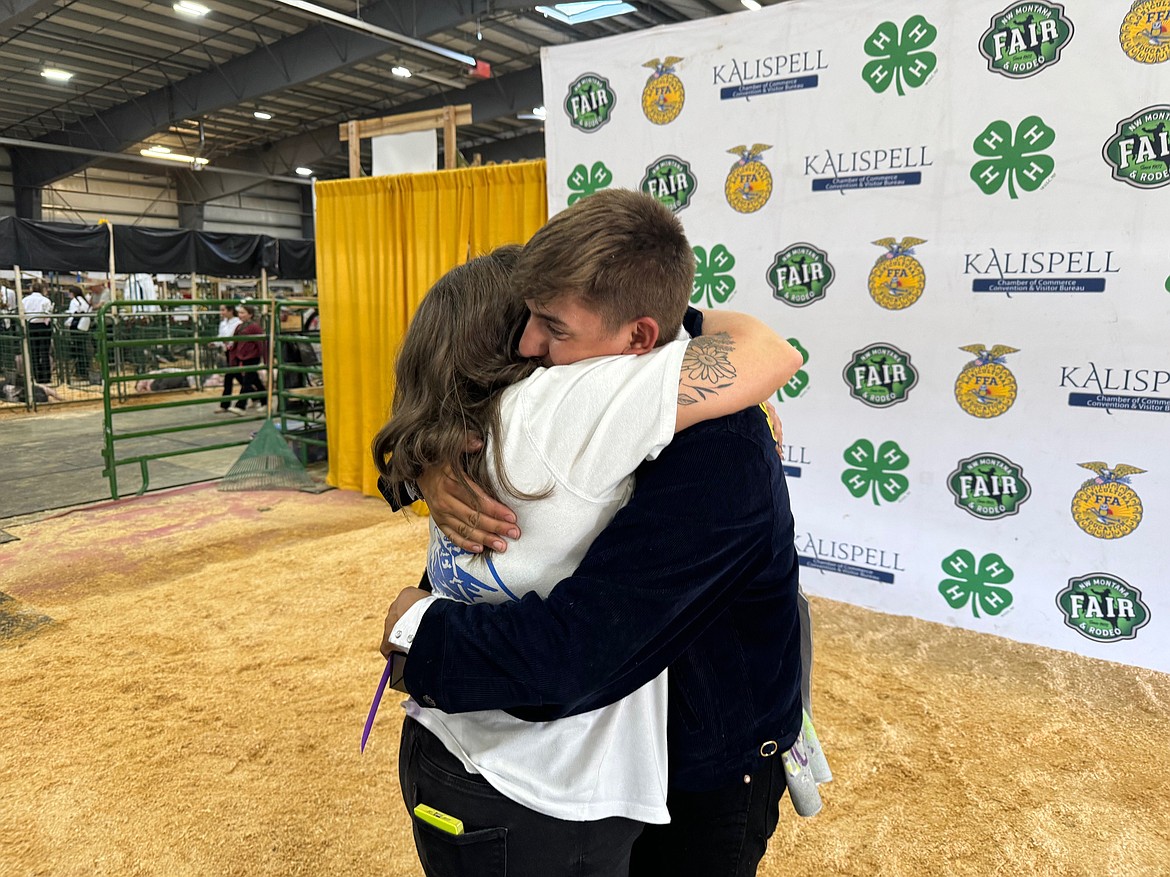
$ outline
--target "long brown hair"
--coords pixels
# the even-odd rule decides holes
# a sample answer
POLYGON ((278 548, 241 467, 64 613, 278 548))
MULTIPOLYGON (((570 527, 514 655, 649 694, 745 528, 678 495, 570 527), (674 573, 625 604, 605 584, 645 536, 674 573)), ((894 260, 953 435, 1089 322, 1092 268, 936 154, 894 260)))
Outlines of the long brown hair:
POLYGON ((529 498, 513 488, 504 471, 499 443, 493 443, 496 480, 491 479, 485 452, 466 452, 468 437, 477 436, 485 441, 500 428, 499 400, 503 390, 530 374, 538 365, 518 354, 518 342, 529 313, 523 300, 512 291, 512 273, 521 252, 520 246, 504 246, 450 270, 430 288, 412 319, 395 364, 396 384, 391 416, 373 440, 372 451, 378 471, 393 488, 415 479, 429 466, 450 465, 462 483, 469 478, 499 501, 496 486, 516 497, 529 498))

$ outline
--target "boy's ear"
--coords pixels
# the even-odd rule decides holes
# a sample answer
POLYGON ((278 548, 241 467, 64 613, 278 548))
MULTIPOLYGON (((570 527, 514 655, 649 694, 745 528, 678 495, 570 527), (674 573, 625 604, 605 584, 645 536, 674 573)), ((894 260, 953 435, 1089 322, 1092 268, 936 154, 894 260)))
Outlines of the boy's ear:
POLYGON ((649 352, 654 349, 659 339, 659 328, 655 319, 647 316, 637 318, 628 325, 629 337, 629 344, 625 353, 639 355, 649 352))

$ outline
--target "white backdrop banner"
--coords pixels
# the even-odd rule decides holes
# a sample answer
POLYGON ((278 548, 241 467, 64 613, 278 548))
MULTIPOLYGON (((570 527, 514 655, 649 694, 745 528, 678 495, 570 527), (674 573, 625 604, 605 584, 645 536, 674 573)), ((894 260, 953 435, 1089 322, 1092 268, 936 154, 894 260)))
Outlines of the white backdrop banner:
POLYGON ((804 587, 810 594, 1170 672, 1170 237, 1170 0, 927 3, 904 0, 794 0, 779 6, 545 50, 543 62, 551 214, 608 185, 644 190, 670 206, 684 223, 697 255, 694 305, 752 312, 791 339, 807 357, 802 371, 778 394, 804 587))

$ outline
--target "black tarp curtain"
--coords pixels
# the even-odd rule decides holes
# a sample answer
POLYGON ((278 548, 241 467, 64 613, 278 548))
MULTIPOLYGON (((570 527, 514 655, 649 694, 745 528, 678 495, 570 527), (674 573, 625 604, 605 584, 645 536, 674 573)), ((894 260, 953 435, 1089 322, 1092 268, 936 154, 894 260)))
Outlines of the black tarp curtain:
MULTIPOLYGON (((264 268, 270 276, 288 279, 313 279, 316 275, 314 240, 278 240, 269 236, 127 226, 112 226, 115 270, 119 273, 156 273, 199 274, 217 277, 258 277, 264 268)), ((23 269, 43 271, 105 271, 109 269, 110 229, 108 225, 88 226, 0 217, 0 268, 11 268, 18 265, 23 269)))

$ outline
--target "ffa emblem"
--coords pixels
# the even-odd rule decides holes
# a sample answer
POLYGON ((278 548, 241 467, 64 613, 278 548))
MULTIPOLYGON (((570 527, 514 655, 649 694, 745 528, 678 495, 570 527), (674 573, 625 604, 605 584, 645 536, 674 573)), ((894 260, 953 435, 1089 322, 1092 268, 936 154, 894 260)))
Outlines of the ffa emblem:
POLYGON ((844 368, 843 376, 853 396, 865 404, 877 408, 887 408, 905 400, 909 391, 917 382, 918 374, 911 364, 910 355, 889 344, 875 344, 854 353, 852 361, 844 368))
POLYGON ((579 77, 570 85, 564 104, 565 111, 572 126, 584 132, 591 133, 597 130, 610 120, 613 109, 616 103, 616 96, 607 79, 596 74, 588 73, 579 77))
POLYGON ((1004 457, 994 454, 987 453, 960 460, 955 471, 949 475, 947 484, 957 506, 978 519, 993 519, 1015 515, 1019 510, 1019 506, 1029 497, 1031 490, 1029 482, 1024 478, 1021 467, 1004 457))
POLYGON ((795 307, 807 306, 823 298, 829 285, 833 282, 835 274, 825 252, 808 243, 794 244, 777 254, 767 274, 767 282, 772 289, 775 298, 795 307))
POLYGON ((1129 485, 1130 476, 1147 471, 1130 465, 1122 464, 1111 469, 1103 462, 1086 462, 1078 465, 1096 472, 1097 476, 1084 482, 1073 497, 1071 509, 1074 520, 1083 531, 1099 539, 1114 539, 1126 536, 1133 532, 1142 521, 1143 509, 1140 498, 1129 485))
POLYGON ((1061 51, 1073 37, 1073 23, 1064 15, 1064 7, 1058 3, 1036 2, 1032 0, 1014 4, 992 17, 990 27, 981 37, 980 50, 988 62, 988 69, 1012 79, 1021 79, 1034 75, 1059 60, 1061 51))
POLYGON ((1148 608, 1141 599, 1141 592, 1116 576, 1099 572, 1069 579, 1067 587, 1057 593, 1056 602, 1064 616, 1065 624, 1090 640, 1099 641, 1114 641, 1135 639, 1138 630, 1148 622, 1150 615, 1148 608))
POLYGON ((643 113, 649 121, 658 125, 668 124, 679 116, 685 101, 685 91, 682 81, 674 72, 675 67, 683 58, 675 56, 668 56, 660 61, 656 58, 641 65, 653 70, 644 87, 641 100, 643 113))
POLYGON ((664 156, 648 167, 640 185, 641 191, 650 194, 676 213, 687 207, 696 187, 697 182, 688 162, 675 156, 664 156))
POLYGON ((1111 167, 1113 179, 1125 182, 1137 188, 1152 189, 1167 185, 1170 181, 1170 115, 1170 105, 1164 104, 1146 108, 1118 123, 1114 134, 1104 145, 1102 153, 1105 160, 1111 167))
POLYGON ((730 206, 739 213, 752 213, 761 209, 767 202, 772 192, 773 184, 771 172, 758 157, 772 146, 765 144, 755 143, 750 149, 742 145, 731 148, 726 152, 739 156, 739 160, 731 167, 725 182, 725 196, 730 206))
POLYGON ((925 271, 913 255, 915 246, 927 241, 907 236, 899 243, 892 237, 873 241, 875 245, 886 248, 887 252, 878 259, 869 274, 868 289, 875 302, 885 309, 896 310, 908 307, 918 300, 925 288, 925 271))
POLYGON ((997 417, 1007 411, 1015 401, 1017 394, 1017 384, 1013 374, 1004 364, 1006 354, 1016 353, 1018 349, 1003 345, 996 345, 989 350, 982 345, 969 345, 959 349, 975 354, 977 358, 966 365, 955 383, 955 395, 960 407, 970 415, 981 418, 997 417))
POLYGON ((1137 0, 1121 24, 1119 35, 1120 44, 1125 54, 1135 61, 1147 64, 1161 63, 1170 58, 1170 0, 1137 0))

